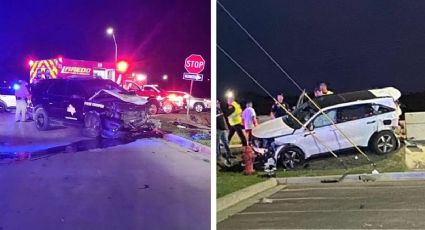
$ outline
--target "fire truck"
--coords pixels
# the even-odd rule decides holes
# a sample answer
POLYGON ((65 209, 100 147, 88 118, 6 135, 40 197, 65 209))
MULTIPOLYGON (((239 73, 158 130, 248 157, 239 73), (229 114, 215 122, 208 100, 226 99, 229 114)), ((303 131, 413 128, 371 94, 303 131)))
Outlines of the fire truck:
POLYGON ((78 76, 97 77, 111 80, 119 84, 122 80, 122 73, 117 73, 115 64, 108 62, 101 62, 80 60, 70 59, 60 57, 55 59, 35 60, 36 61, 31 60, 29 61, 30 69, 30 83, 35 83, 42 79, 67 78, 71 76, 78 76))

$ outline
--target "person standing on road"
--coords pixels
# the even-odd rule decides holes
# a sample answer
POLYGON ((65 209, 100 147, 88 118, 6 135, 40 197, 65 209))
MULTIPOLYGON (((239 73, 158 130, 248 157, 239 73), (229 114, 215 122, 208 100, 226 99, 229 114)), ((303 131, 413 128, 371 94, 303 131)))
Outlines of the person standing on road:
POLYGON ((228 97, 227 102, 228 107, 225 114, 228 120, 229 126, 230 124, 229 130, 228 141, 230 142, 232 138, 235 133, 236 132, 239 137, 241 141, 243 146, 247 146, 247 141, 245 135, 243 131, 242 118, 241 113, 242 115, 242 109, 240 105, 234 100, 233 95, 232 97, 228 97))
POLYGON ((26 117, 27 107, 27 100, 31 99, 30 98, 30 94, 25 81, 19 80, 18 83, 19 88, 15 90, 16 104, 15 122, 19 122, 20 121, 25 122, 27 121, 26 117))
POLYGON ((284 97, 281 93, 276 96, 277 102, 272 106, 271 110, 271 114, 270 114, 272 119, 278 118, 279 117, 284 117, 282 116, 286 115, 286 111, 280 106, 282 106, 289 111, 289 105, 285 102, 284 101, 284 97))
POLYGON ((244 124, 245 132, 249 146, 250 145, 252 144, 252 129, 257 126, 256 112, 255 111, 253 107, 253 103, 252 102, 248 102, 247 101, 245 110, 242 113, 242 119, 244 124))
POLYGON ((228 137, 228 129, 226 121, 222 109, 221 111, 220 101, 217 100, 216 122, 217 126, 216 140, 217 144, 217 150, 216 148, 217 154, 217 162, 219 162, 221 158, 220 144, 220 140, 222 144, 223 144, 225 153, 223 154, 226 160, 226 163, 230 163, 229 159, 232 156, 227 137, 228 137))
POLYGON ((321 83, 320 86, 320 90, 323 96, 324 95, 332 95, 333 93, 332 91, 328 90, 328 87, 326 83, 321 83))

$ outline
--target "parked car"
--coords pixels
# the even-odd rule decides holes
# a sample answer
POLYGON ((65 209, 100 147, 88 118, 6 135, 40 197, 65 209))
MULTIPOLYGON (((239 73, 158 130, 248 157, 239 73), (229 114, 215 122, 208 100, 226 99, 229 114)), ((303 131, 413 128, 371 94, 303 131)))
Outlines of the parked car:
POLYGON ((126 81, 123 86, 131 92, 135 92, 139 96, 151 98, 149 105, 149 112, 151 115, 156 114, 161 112, 166 113, 178 112, 184 108, 185 104, 184 98, 176 96, 175 94, 169 92, 162 89, 157 85, 140 85, 133 81, 126 81))
POLYGON ((253 129, 253 139, 254 150, 263 160, 265 169, 275 169, 278 165, 288 168, 293 168, 299 165, 312 156, 330 151, 323 145, 327 145, 333 152, 354 147, 340 132, 339 129, 350 138, 356 146, 367 147, 377 154, 383 154, 391 152, 399 147, 399 142, 393 131, 397 127, 401 111, 396 102, 402 94, 396 89, 390 87, 382 89, 353 92, 335 95, 323 96, 314 100, 321 109, 319 111, 311 102, 305 102, 293 112, 294 116, 304 124, 300 125, 293 118, 286 116, 268 121, 253 129), (335 127, 323 113, 327 115, 337 125, 335 127))
POLYGON ((59 122, 65 125, 82 125, 85 136, 96 137, 114 138, 121 137, 132 131, 138 131, 152 128, 148 118, 148 102, 146 99, 130 94, 115 83, 109 80, 89 78, 73 78, 69 79, 54 79, 42 80, 32 87, 33 119, 38 130, 49 130, 49 125, 53 122, 59 122))
POLYGON ((189 109, 198 112, 198 113, 203 112, 211 108, 211 100, 206 98, 201 98, 192 96, 188 93, 180 91, 169 91, 167 92, 174 93, 178 96, 181 96, 187 101, 189 102, 185 104, 189 104, 189 109), (189 99, 190 96, 190 101, 189 99))
POLYGON ((12 109, 16 108, 16 99, 14 94, 14 90, 10 88, 0 88, 0 112, 4 112, 9 111, 12 109))

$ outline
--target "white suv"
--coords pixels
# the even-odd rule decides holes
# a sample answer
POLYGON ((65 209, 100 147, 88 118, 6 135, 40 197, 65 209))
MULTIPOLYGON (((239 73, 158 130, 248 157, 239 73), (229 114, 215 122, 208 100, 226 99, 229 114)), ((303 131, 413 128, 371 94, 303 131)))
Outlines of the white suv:
POLYGON ((16 107, 16 99, 13 90, 8 88, 0 88, 0 112, 4 112, 14 108, 16 107))
POLYGON ((335 95, 323 96, 314 100, 322 110, 318 111, 315 106, 307 102, 298 107, 293 113, 303 124, 302 126, 289 116, 274 119, 264 123, 253 129, 254 140, 253 145, 254 150, 259 156, 263 156, 265 169, 275 169, 277 165, 287 168, 293 168, 298 164, 302 164, 305 159, 317 154, 329 152, 328 147, 333 151, 346 149, 355 147, 336 128, 336 127, 349 137, 356 146, 363 147, 368 147, 377 154, 384 154, 393 151, 399 147, 399 142, 393 131, 397 127, 401 111, 396 101, 400 98, 401 94, 397 89, 390 87, 381 89, 360 91, 335 95), (332 119, 336 126, 334 126, 322 112, 332 119))

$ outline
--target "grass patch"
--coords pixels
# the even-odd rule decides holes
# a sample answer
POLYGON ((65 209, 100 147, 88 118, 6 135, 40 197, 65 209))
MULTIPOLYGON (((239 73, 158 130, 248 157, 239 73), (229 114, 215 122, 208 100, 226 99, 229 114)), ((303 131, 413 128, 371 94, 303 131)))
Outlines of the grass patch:
POLYGON ((184 138, 194 141, 203 145, 210 146, 211 146, 211 138, 207 139, 202 139, 196 140, 192 139, 192 133, 195 132, 201 132, 210 133, 206 130, 199 130, 178 128, 178 127, 169 122, 163 122, 161 125, 161 130, 165 131, 184 138))
MULTIPOLYGON (((284 170, 280 167, 276 173, 276 177, 288 177, 311 176, 341 175, 347 172, 342 164, 337 159, 332 156, 327 155, 323 155, 307 161, 304 166, 291 170, 284 170)), ((261 176, 261 172, 257 173, 260 175, 246 176, 241 173, 243 172, 227 172, 217 171, 217 198, 236 191, 267 179, 261 176)), ((377 155, 370 152, 366 152, 367 156, 376 164, 376 168, 380 173, 389 172, 403 172, 408 170, 405 164, 405 150, 403 146, 397 151, 384 155, 377 155)), ((348 168, 348 174, 354 174, 371 173, 374 168, 366 158, 353 150, 349 152, 338 153, 339 158, 343 160, 348 168), (356 155, 359 159, 354 159, 356 155)), ((240 157, 241 152, 241 148, 233 149, 233 153, 240 157)))
POLYGON ((266 180, 266 178, 262 177, 254 176, 250 176, 242 175, 242 173, 228 172, 219 172, 218 170, 217 175, 217 198, 221 197, 228 194, 239 190, 249 186, 266 180))

